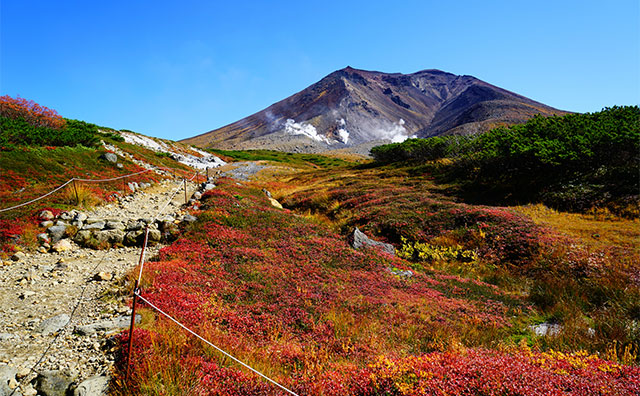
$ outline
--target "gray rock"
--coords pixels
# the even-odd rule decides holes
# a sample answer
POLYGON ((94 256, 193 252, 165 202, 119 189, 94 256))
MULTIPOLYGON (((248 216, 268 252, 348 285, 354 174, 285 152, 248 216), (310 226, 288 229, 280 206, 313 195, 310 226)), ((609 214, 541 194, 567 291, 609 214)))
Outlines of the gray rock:
POLYGON ((56 252, 61 252, 68 251, 73 249, 73 245, 71 243, 69 239, 63 239, 55 243, 51 248, 52 250, 56 252))
POLYGON ((395 268, 389 268, 388 270, 394 275, 401 277, 411 278, 414 274, 411 270, 403 270, 395 268))
POLYGON ((87 224, 91 224, 100 222, 104 221, 98 218, 93 217, 89 217, 84 220, 83 221, 87 224))
POLYGON ((73 220, 71 224, 73 226, 77 228, 78 229, 82 229, 82 228, 84 225, 85 224, 81 221, 77 220, 73 220))
POLYGON ((122 222, 109 220, 110 221, 107 221, 105 225, 105 229, 114 230, 125 230, 125 226, 122 222))
POLYGON ((215 184, 211 183, 205 183, 203 187, 204 192, 205 191, 208 191, 214 189, 216 187, 215 184))
POLYGON ((84 222, 89 217, 84 213, 80 212, 75 216, 75 220, 78 221, 84 222))
POLYGON ((0 367, 0 396, 10 395, 12 391, 9 387, 8 384, 11 379, 15 380, 15 378, 17 371, 16 369, 5 364, 1 364, 0 367))
POLYGON ((368 237, 363 233, 356 227, 350 236, 351 246, 355 249, 359 249, 363 247, 374 247, 379 248, 388 253, 395 256, 395 249, 393 245, 373 240, 368 237))
POLYGON ((37 235, 37 238, 40 244, 49 243, 52 241, 47 233, 42 233, 37 235))
POLYGON ((109 376, 101 375, 97 375, 89 378, 82 382, 74 389, 73 394, 75 396, 101 396, 107 394, 108 387, 110 379, 109 376))
POLYGON ((86 230, 101 230, 105 228, 106 223, 101 221, 102 222, 97 222, 84 225, 83 229, 86 230))
MULTIPOLYGON (((79 326, 75 328, 75 333, 85 336, 93 335, 98 332, 107 332, 126 328, 130 327, 131 317, 130 315, 128 316, 121 316, 116 318, 112 320, 108 320, 102 321, 87 325, 79 326)), ((136 316, 136 324, 140 323, 141 317, 138 313, 136 316)))
POLYGON ((76 233, 76 234, 73 239, 77 244, 81 246, 85 246, 89 241, 92 237, 92 232, 88 230, 81 230, 76 233))
POLYGON ((559 334, 562 330, 562 326, 558 324, 549 322, 546 322, 535 325, 530 325, 529 328, 538 336, 555 336, 559 334))
POLYGON ((117 155, 113 153, 105 153, 101 155, 100 156, 99 158, 107 161, 113 163, 117 163, 118 159, 117 155))
POLYGON ((34 331, 41 334, 46 335, 54 333, 58 331, 64 327, 68 323, 70 319, 69 315, 65 314, 60 314, 47 319, 46 319, 39 324, 34 331))
POLYGON ((272 197, 271 193, 267 190, 263 188, 262 190, 268 198, 272 198, 272 197))
POLYGON ((43 210, 39 215, 38 218, 45 221, 54 219, 55 217, 51 211, 47 210, 43 210))
POLYGON ((130 220, 127 224, 126 228, 124 229, 127 231, 135 231, 143 229, 146 225, 143 221, 139 221, 130 220))
POLYGON ((123 242, 124 245, 128 246, 132 246, 141 245, 144 241, 144 231, 142 230, 136 230, 132 231, 126 232, 123 242))
POLYGON ((117 167, 122 169, 124 167, 122 163, 117 163, 116 165, 117 167))
POLYGON ((35 380, 35 388, 39 393, 37 394, 44 396, 65 396, 73 380, 69 375, 59 371, 44 371, 39 373, 35 380))
POLYGON ((149 235, 148 237, 149 241, 154 242, 159 242, 162 238, 162 234, 159 230, 155 229, 150 229, 149 231, 149 235))
POLYGON ((93 233, 93 237, 100 243, 120 244, 123 243, 125 236, 124 232, 120 230, 114 229, 106 230, 97 231, 93 233))
POLYGON ((183 216, 182 221, 189 222, 189 223, 194 222, 198 219, 194 216, 188 214, 183 216))
POLYGON ((67 227, 64 225, 56 225, 48 228, 47 231, 51 237, 51 241, 54 243, 58 242, 58 241, 64 237, 66 230, 67 227))
POLYGON ((197 200, 201 199, 202 195, 200 192, 197 191, 193 193, 193 198, 197 200))
POLYGON ((74 216, 71 213, 67 212, 62 212, 58 217, 59 219, 67 221, 72 220, 74 216))
POLYGON ((42 221, 40 224, 41 227, 46 228, 50 227, 54 225, 53 221, 49 220, 45 221, 42 221))

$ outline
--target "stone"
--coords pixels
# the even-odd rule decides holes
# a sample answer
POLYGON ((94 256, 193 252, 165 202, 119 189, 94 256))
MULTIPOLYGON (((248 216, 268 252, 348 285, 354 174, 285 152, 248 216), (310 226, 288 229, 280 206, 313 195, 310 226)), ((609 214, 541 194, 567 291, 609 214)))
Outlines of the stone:
MULTIPOLYGON (((97 333, 98 332, 106 332, 128 328, 130 325, 131 319, 131 315, 123 315, 125 316, 120 316, 112 320, 106 320, 87 325, 78 326, 75 330, 75 333, 85 336, 89 336, 97 333)), ((141 316, 138 313, 136 316, 136 324, 139 324, 141 320, 141 316)))
POLYGON ((555 336, 559 334, 562 330, 562 326, 558 324, 549 322, 545 322, 535 325, 530 325, 529 328, 538 336, 555 336))
POLYGON ((350 236, 351 246, 355 249, 359 249, 363 247, 372 247, 379 248, 385 252, 395 256, 395 248, 390 244, 377 241, 371 239, 361 232, 357 226, 350 236))
POLYGON ((135 231, 140 230, 146 226, 145 222, 138 220, 130 220, 127 224, 126 228, 124 229, 127 231, 135 231))
POLYGON ((12 390, 9 388, 8 384, 11 379, 15 379, 16 369, 12 367, 5 364, 1 364, 0 367, 0 396, 10 395, 12 390))
POLYGON ((182 221, 192 223, 190 222, 194 222, 198 219, 194 216, 188 214, 183 216, 182 221))
POLYGON ((89 217, 84 220, 83 221, 87 224, 91 224, 100 222, 103 220, 93 217, 89 217))
POLYGON ((193 193, 193 198, 197 200, 200 200, 202 198, 202 194, 199 192, 197 191, 193 193))
POLYGON ((121 163, 117 163, 116 166, 121 169, 125 166, 121 163))
POLYGON ((106 395, 110 379, 109 376, 102 375, 98 375, 89 378, 80 383, 73 391, 73 396, 97 396, 106 395))
POLYGON ((159 230, 155 229, 150 229, 149 232, 148 240, 151 242, 159 242, 162 238, 162 234, 159 230))
POLYGON ((137 230, 133 231, 130 231, 126 233, 124 238, 123 243, 126 246, 133 246, 140 245, 143 243, 144 239, 144 231, 142 230, 137 230))
POLYGON ((118 159, 118 157, 116 154, 107 152, 100 155, 99 159, 105 160, 112 163, 117 163, 118 159))
POLYGON ((45 221, 42 221, 40 224, 41 227, 46 228, 50 227, 54 225, 53 221, 49 220, 45 221))
POLYGON ((206 191, 204 192, 214 189, 216 187, 215 184, 211 183, 205 183, 203 187, 203 191, 206 191))
POLYGON ((262 190, 268 198, 272 198, 272 197, 271 193, 267 190, 263 188, 262 190))
POLYGON ((60 253, 60 252, 69 251, 73 249, 73 247, 70 240, 68 239, 62 239, 53 245, 51 248, 54 251, 60 253))
POLYGON ((58 331, 64 327, 68 323, 70 319, 69 315, 65 314, 59 314, 43 321, 38 325, 34 331, 41 334, 46 335, 54 333, 58 331))
POLYGON ((26 258, 26 254, 22 252, 18 251, 20 252, 17 252, 11 256, 11 260, 16 261, 20 261, 26 258))
POLYGON ((49 243, 52 241, 47 233, 41 233, 37 235, 37 239, 40 244, 49 243))
POLYGON ((105 229, 118 230, 123 230, 125 229, 125 225, 121 222, 120 221, 116 221, 108 220, 105 225, 105 229))
POLYGON ((49 210, 45 210, 41 211, 38 217, 41 220, 45 220, 45 221, 54 219, 55 217, 53 213, 49 210))
POLYGON ((92 237, 92 232, 88 230, 81 230, 76 233, 73 240, 80 246, 85 246, 89 241, 92 237))
POLYGON ((54 243, 62 239, 64 236, 66 232, 66 225, 56 225, 48 228, 47 231, 51 237, 51 241, 54 243))
POLYGON ((105 228, 106 223, 102 221, 93 223, 87 224, 85 224, 82 229, 85 230, 101 230, 105 228))
POLYGON ((8 388, 12 390, 18 387, 19 383, 17 382, 15 378, 10 378, 8 382, 8 388))
POLYGON ((272 206, 277 207, 275 208, 283 209, 282 205, 275 199, 270 197, 268 198, 272 206))
POLYGON ((35 389, 43 396, 65 396, 73 380, 69 375, 59 371, 44 371, 39 373, 35 380, 35 389))
POLYGON ((388 270, 394 275, 401 277, 411 278, 414 274, 411 270, 403 270, 395 268, 389 268, 388 270))
POLYGON ((31 370, 30 368, 26 367, 21 367, 17 369, 16 376, 17 379, 21 379, 26 377, 30 374, 31 370))
POLYGON ((112 279, 113 277, 113 275, 111 273, 107 272, 98 272, 100 273, 95 274, 93 278, 94 280, 99 281, 108 281, 112 279))
POLYGON ((109 230, 105 230, 95 231, 92 235, 95 240, 99 243, 122 244, 125 237, 125 233, 120 230, 113 229, 109 230))
POLYGON ((74 217, 74 215, 72 213, 68 212, 63 212, 59 214, 58 218, 61 220, 68 221, 73 219, 74 217))
POLYGON ((134 193, 136 191, 136 187, 137 183, 134 183, 136 184, 130 182, 129 184, 128 182, 128 187, 131 192, 134 193))
POLYGON ((75 220, 83 222, 88 219, 88 216, 84 213, 80 212, 75 216, 75 220))

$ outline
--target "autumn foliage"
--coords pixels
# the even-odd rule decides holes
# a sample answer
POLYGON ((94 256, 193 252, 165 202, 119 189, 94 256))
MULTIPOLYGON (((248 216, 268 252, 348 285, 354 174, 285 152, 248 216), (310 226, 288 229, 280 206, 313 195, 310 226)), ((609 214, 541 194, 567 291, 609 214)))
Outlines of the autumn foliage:
POLYGON ((7 117, 13 119, 23 119, 32 126, 39 127, 43 127, 55 129, 62 129, 66 124, 65 120, 54 110, 40 105, 34 101, 19 97, 13 98, 7 95, 0 96, 0 116, 7 117))

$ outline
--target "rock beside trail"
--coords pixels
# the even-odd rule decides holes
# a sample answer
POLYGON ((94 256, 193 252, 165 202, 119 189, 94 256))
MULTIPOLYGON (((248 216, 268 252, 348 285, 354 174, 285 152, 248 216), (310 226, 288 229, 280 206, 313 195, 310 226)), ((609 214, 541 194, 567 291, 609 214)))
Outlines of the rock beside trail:
POLYGON ((351 247, 355 249, 360 249, 364 247, 376 247, 381 249, 387 253, 395 256, 395 249, 393 245, 373 240, 368 237, 356 227, 352 233, 349 238, 351 247))
POLYGON ((54 244, 55 243, 62 239, 64 236, 66 232, 66 225, 59 224, 61 225, 56 225, 52 226, 47 229, 47 233, 51 236, 51 240, 54 244))
POLYGON ((55 218, 54 214, 49 210, 44 210, 42 211, 41 211, 38 217, 40 220, 47 221, 51 220, 55 218))
POLYGON ((56 252, 61 252, 68 251, 73 249, 73 245, 71 243, 69 239, 63 239, 55 243, 51 248, 52 250, 56 252))
POLYGON ((16 369, 5 364, 0 365, 0 396, 7 396, 11 393, 12 389, 8 385, 10 380, 15 380, 15 378, 17 371, 16 369))
POLYGON ((36 327, 35 332, 45 335, 51 334, 56 332, 63 328, 69 321, 70 317, 66 314, 60 314, 44 320, 36 327))
MULTIPOLYGON (((107 332, 115 330, 124 329, 130 326, 131 316, 121 316, 111 320, 106 320, 87 325, 80 326, 76 327, 75 332, 80 335, 87 336, 92 335, 98 332, 107 332)), ((141 315, 136 315, 136 324, 140 323, 141 319, 141 315)))
POLYGON ((98 375, 89 378, 82 382, 75 388, 73 392, 73 396, 99 396, 107 394, 108 387, 110 379, 109 376, 102 375, 98 375))
POLYGON ((35 388, 38 392, 39 395, 48 396, 66 396, 69 388, 73 381, 73 378, 67 374, 56 370, 54 371, 44 371, 38 374, 35 380, 35 388))
POLYGON ((17 252, 11 256, 11 260, 16 261, 20 261, 26 258, 26 254, 22 252, 17 252))

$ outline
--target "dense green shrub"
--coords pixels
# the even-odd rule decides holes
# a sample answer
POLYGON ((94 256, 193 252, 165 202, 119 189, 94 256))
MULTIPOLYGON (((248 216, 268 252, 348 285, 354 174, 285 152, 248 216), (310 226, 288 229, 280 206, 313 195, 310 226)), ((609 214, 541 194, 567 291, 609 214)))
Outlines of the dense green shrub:
POLYGON ((65 119, 66 123, 64 127, 57 129, 32 125, 22 118, 13 119, 5 116, 0 116, 0 147, 9 148, 13 146, 29 145, 50 146, 74 146, 78 144, 89 147, 94 146, 98 143, 98 130, 96 125, 76 120, 65 119))
POLYGON ((455 160, 445 168, 445 180, 461 183, 464 197, 473 201, 516 203, 541 201, 560 209, 579 211, 604 206, 625 210, 633 206, 640 189, 640 108, 636 106, 616 106, 600 112, 549 117, 536 116, 524 124, 496 128, 486 133, 469 138, 457 137, 439 137, 424 139, 410 139, 405 142, 376 147, 371 151, 375 160, 384 163, 402 161, 429 161, 446 157, 455 160))

